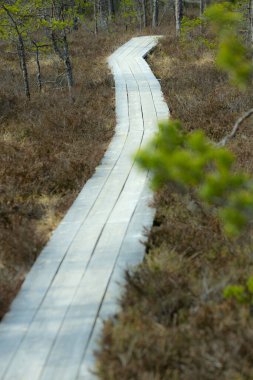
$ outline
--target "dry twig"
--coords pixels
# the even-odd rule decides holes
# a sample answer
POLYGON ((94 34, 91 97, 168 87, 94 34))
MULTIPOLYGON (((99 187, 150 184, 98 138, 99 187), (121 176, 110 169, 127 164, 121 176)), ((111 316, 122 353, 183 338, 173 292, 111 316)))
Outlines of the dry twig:
POLYGON ((221 140, 217 143, 217 146, 225 146, 228 141, 229 140, 233 138, 236 134, 241 124, 248 118, 253 114, 253 108, 252 108, 246 112, 238 119, 234 125, 232 130, 231 133, 226 136, 221 140))

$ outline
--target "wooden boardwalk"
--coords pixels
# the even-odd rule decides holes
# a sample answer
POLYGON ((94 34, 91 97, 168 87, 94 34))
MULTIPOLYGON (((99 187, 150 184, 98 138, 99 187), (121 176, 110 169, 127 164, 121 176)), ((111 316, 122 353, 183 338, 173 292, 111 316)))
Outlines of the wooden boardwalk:
POLYGON ((143 228, 151 226, 155 211, 148 206, 152 196, 147 186, 148 180, 146 173, 138 171, 131 155, 150 138, 156 128, 157 120, 167 118, 169 112, 162 95, 159 83, 143 58, 157 43, 157 37, 144 37, 134 38, 117 50, 108 60, 115 78, 117 125, 115 135, 104 158, 93 176, 86 184, 34 264, 11 308, 0 325, 0 380, 89 380, 97 378, 90 372, 94 365, 93 351, 101 329, 102 321, 117 310, 117 301, 120 291, 119 281, 122 283, 124 268, 138 264, 143 259, 144 248, 140 241, 143 237, 143 228))

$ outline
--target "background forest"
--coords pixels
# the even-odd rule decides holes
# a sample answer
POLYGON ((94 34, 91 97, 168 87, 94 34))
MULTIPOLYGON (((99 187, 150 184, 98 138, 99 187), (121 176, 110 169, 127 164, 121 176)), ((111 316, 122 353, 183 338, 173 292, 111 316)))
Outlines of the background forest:
POLYGON ((202 379, 247 380, 253 377, 252 324, 253 280, 252 273, 252 227, 253 205, 252 164, 253 154, 252 119, 252 78, 253 0, 229 2, 138 0, 65 0, 0 0, 0 153, 0 316, 4 315, 34 260, 85 182, 92 174, 103 155, 113 134, 115 124, 113 81, 105 59, 119 46, 133 36, 145 34, 157 34, 165 36, 148 59, 161 84, 172 115, 171 121, 161 124, 156 137, 136 158, 141 166, 150 170, 156 192, 154 204, 157 210, 153 227, 146 244, 147 257, 139 267, 126 273, 126 290, 120 302, 122 308, 119 314, 105 323, 97 365, 99 376, 103 379, 202 379))

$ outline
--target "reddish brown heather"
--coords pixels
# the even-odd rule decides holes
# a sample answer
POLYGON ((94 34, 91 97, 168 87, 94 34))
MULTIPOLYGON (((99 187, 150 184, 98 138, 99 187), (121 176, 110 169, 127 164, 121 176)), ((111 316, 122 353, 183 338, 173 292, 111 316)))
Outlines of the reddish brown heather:
MULTIPOLYGON (((253 272, 252 245, 252 228, 236 241, 230 240, 225 237, 214 211, 199 203, 191 193, 181 197, 174 193, 172 189, 166 188, 156 195, 155 204, 157 211, 155 221, 147 245, 147 254, 144 262, 134 273, 127 273, 126 291, 120 301, 122 308, 119 314, 106 322, 101 340, 101 348, 97 354, 98 362, 98 369, 101 379, 124 380, 134 379, 143 380, 248 380, 253 378, 253 324, 251 307, 223 298, 223 288, 228 284, 243 284, 253 272)), ((210 138, 218 140, 229 131, 238 116, 252 106, 252 89, 242 94, 230 86, 225 75, 219 72, 214 66, 214 54, 202 45, 183 46, 178 44, 172 32, 169 33, 149 60, 157 77, 161 78, 162 88, 172 112, 172 116, 181 120, 185 128, 189 131, 199 128, 204 129, 210 138)), ((252 174, 253 164, 253 132, 251 119, 244 123, 238 135, 229 145, 238 158, 237 168, 243 168, 252 174)))
POLYGON ((32 88, 32 98, 29 103, 22 94, 22 83, 16 57, 12 52, 1 53, 0 62, 1 85, 0 90, 0 255, 0 317, 4 314, 37 255, 85 182, 91 176, 103 155, 113 134, 115 123, 113 79, 106 64, 106 57, 130 36, 106 35, 96 37, 81 30, 72 35, 70 44, 74 70, 75 86, 73 90, 74 102, 70 102, 64 81, 62 65, 55 56, 41 56, 42 75, 45 82, 41 96, 37 93, 34 58, 29 56, 29 69, 32 88))

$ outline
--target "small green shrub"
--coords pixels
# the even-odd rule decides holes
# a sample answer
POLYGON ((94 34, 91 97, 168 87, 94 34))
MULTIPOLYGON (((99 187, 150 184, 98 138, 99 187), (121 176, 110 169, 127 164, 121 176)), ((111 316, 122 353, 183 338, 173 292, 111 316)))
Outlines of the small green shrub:
POLYGON ((143 168, 150 170, 152 174, 152 184, 155 189, 161 188, 163 185, 170 184, 179 192, 185 193, 189 190, 194 190, 200 199, 209 204, 215 206, 218 211, 219 216, 223 223, 225 231, 230 235, 236 235, 252 220, 253 214, 253 184, 251 178, 243 172, 235 173, 232 168, 235 160, 231 152, 224 148, 218 147, 211 143, 202 131, 195 131, 191 133, 185 133, 179 121, 171 120, 159 124, 159 131, 147 146, 138 153, 136 157, 139 165, 143 168))
POLYGON ((202 32, 200 35, 199 31, 206 27, 207 24, 205 19, 200 17, 194 18, 189 18, 185 16, 184 16, 182 20, 182 23, 180 37, 180 42, 183 47, 188 48, 196 48, 199 46, 204 46, 208 48, 208 49, 212 49, 216 47, 216 43, 213 41, 209 41, 209 40, 205 35, 205 38, 202 32))
POLYGON ((245 285, 230 285, 224 288, 223 294, 224 298, 229 299, 235 299, 238 303, 243 304, 249 305, 249 306, 253 304, 253 276, 250 276, 245 285))
POLYGON ((217 35, 219 42, 216 61, 218 66, 223 70, 227 72, 230 78, 232 83, 243 89, 245 88, 248 83, 253 71, 253 66, 251 58, 248 53, 249 49, 244 45, 240 31, 240 29, 244 23, 243 12, 239 9, 236 3, 223 2, 209 6, 205 12, 206 20, 210 23, 217 35))

